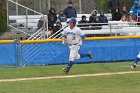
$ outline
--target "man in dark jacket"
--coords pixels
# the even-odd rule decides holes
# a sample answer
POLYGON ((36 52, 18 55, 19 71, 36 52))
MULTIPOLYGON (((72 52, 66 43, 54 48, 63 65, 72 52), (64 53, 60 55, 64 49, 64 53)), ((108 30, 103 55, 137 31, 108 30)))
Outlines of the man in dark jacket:
POLYGON ((64 10, 64 14, 65 14, 67 18, 75 17, 76 19, 77 15, 77 12, 75 8, 73 7, 72 2, 73 1, 69 1, 68 4, 68 8, 67 6, 64 10))
POLYGON ((108 20, 106 16, 104 16, 104 12, 105 11, 101 10, 100 11, 99 21, 102 23, 108 23, 108 20))
POLYGON ((120 10, 120 4, 119 0, 109 0, 109 5, 110 11, 112 14, 112 19, 114 19, 114 13, 115 11, 113 10, 118 9, 120 10))

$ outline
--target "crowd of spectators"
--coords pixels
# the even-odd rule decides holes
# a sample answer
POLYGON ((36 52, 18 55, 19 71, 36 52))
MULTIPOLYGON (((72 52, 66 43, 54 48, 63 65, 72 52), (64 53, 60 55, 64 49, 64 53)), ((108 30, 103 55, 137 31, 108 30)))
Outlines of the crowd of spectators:
MULTIPOLYGON (((120 21, 125 22, 123 21, 131 22, 135 22, 139 21, 136 19, 138 19, 138 15, 140 15, 140 3, 138 1, 134 1, 134 4, 130 10, 130 11, 127 10, 125 5, 124 4, 121 8, 119 0, 109 0, 108 5, 109 3, 110 12, 112 15, 112 21, 120 21)), ((67 2, 69 3, 68 4, 66 8, 62 9, 61 8, 58 14, 58 17, 55 10, 56 9, 52 8, 50 9, 48 15, 47 13, 48 19, 48 28, 51 32, 51 34, 53 34, 57 31, 55 30, 60 30, 62 26, 61 22, 67 22, 68 19, 72 17, 77 17, 77 12, 75 8, 73 7, 73 3, 71 0, 67 2)), ((80 29, 85 29, 87 28, 83 28, 87 26, 86 23, 96 23, 91 25, 91 26, 95 27, 92 29, 101 29, 102 24, 103 25, 107 25, 108 24, 108 20, 106 16, 104 14, 104 10, 96 11, 98 10, 93 10, 91 13, 90 17, 87 19, 88 18, 84 15, 82 16, 80 21, 78 22, 78 26, 82 28, 80 29), (97 15, 98 14, 100 15, 97 15), (86 25, 83 25, 84 24, 86 25)), ((40 29, 44 22, 43 23, 42 17, 38 22, 38 29, 40 29)))
POLYGON ((121 20, 121 19, 123 16, 124 14, 126 16, 126 20, 130 22, 138 22, 138 15, 140 15, 140 3, 136 0, 135 0, 133 5, 131 9, 129 10, 128 11, 126 7, 124 4, 121 8, 119 0, 109 0, 109 5, 110 11, 112 15, 112 21, 117 21, 121 20))

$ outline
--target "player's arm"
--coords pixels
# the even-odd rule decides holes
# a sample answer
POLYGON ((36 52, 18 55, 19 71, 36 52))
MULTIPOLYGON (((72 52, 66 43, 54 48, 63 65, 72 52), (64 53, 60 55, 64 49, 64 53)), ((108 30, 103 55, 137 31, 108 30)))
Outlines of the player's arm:
POLYGON ((81 39, 84 40, 86 35, 84 34, 85 35, 81 35, 81 39))
POLYGON ((84 40, 86 35, 81 31, 81 28, 79 31, 79 36, 82 38, 79 40, 84 40))
POLYGON ((66 33, 64 30, 61 35, 63 36, 61 36, 62 38, 62 44, 66 44, 67 39, 65 38, 67 38, 66 33))

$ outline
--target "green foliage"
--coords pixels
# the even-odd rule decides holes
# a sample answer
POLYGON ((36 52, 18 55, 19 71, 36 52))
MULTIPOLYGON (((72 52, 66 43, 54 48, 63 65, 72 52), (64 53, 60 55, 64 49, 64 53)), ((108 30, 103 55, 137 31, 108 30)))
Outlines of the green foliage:
POLYGON ((7 23, 6 18, 7 20, 6 13, 5 11, 0 11, 0 33, 2 33, 6 31, 7 29, 7 23))
MULTIPOLYGON (((0 79, 7 78, 22 78, 37 77, 54 76, 65 75, 65 74, 62 70, 62 68, 66 66, 67 65, 50 65, 46 66, 31 66, 27 67, 11 68, 10 69, 2 68, 0 69, 1 75, 0 74, 0 79)), ((129 71, 131 70, 130 65, 130 64, 134 62, 117 62, 115 63, 100 63, 84 64, 75 64, 72 68, 69 74, 93 74, 97 73, 114 72, 129 71)), ((136 70, 140 70, 140 67, 137 67, 136 70)))
MULTIPOLYGON (((108 1, 110 0, 95 0, 96 5, 96 9, 99 11, 100 10, 104 10, 107 14, 109 12, 108 1)), ((121 5, 120 9, 122 9, 122 6, 126 6, 128 13, 133 5, 134 0, 120 0, 120 5, 121 5)))
MULTIPOLYGON (((140 74, 135 74, 115 75, 107 76, 87 77, 66 78, 60 79, 55 79, 37 80, 22 81, 4 82, 0 82, 0 93, 140 93, 140 79, 139 81, 140 74)), ((15 78, 34 77, 40 77, 51 76, 55 76, 66 75, 62 72, 62 68, 66 66, 62 65, 52 65, 54 66, 49 65, 47 66, 37 66, 29 67, 9 68, 1 68, 0 70, 1 74, 0 77, 1 79, 11 78, 15 78)), ((117 62, 115 63, 103 63, 83 64, 75 64, 72 68, 70 74, 87 74, 111 72, 131 71, 130 64, 133 62, 117 62)), ((135 70, 140 70, 140 69, 139 65, 135 70)))
POLYGON ((96 6, 96 8, 99 12, 99 10, 104 10, 104 12, 108 13, 109 12, 108 1, 109 0, 95 0, 96 6))
POLYGON ((0 33, 2 33, 6 31, 7 29, 7 20, 5 19, 7 19, 6 6, 6 0, 0 0, 0 33))

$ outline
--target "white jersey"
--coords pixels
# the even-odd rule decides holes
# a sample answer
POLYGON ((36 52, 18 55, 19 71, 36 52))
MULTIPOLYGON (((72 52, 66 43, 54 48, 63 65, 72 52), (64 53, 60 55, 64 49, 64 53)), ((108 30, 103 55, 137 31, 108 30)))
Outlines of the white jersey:
POLYGON ((81 36, 83 36, 84 35, 81 30, 81 29, 75 26, 72 30, 70 27, 65 28, 63 33, 66 38, 66 43, 68 44, 72 44, 70 45, 75 44, 80 44, 81 42, 81 36))

